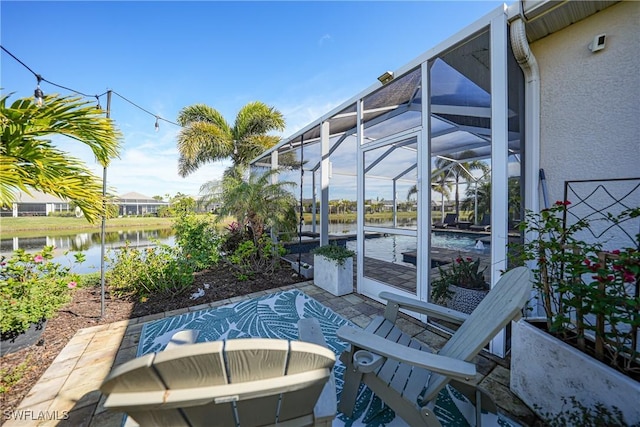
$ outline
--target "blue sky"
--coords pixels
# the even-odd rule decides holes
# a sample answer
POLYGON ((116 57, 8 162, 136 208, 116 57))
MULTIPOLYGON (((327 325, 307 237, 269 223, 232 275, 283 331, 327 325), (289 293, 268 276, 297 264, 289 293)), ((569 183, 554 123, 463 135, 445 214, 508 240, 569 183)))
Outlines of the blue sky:
MULTIPOLYGON (((89 94, 101 94, 110 89, 154 114, 175 122, 180 108, 202 102, 217 109, 232 123, 240 106, 258 99, 283 112, 288 127, 279 135, 286 137, 374 83, 381 72, 397 69, 502 4, 497 1, 325 2, 220 2, 214 1, 174 2, 162 1, 54 2, 10 1, 0 2, 1 44, 37 73, 55 83, 89 94)), ((111 106, 112 116, 124 136, 120 158, 113 161, 108 170, 108 185, 118 194, 136 191, 149 196, 182 193, 196 195, 201 184, 220 177, 227 164, 223 162, 208 164, 186 178, 178 176, 176 138, 179 128, 161 120, 159 132, 154 131, 155 118, 114 95, 111 106)), ((36 85, 35 76, 2 51, 0 81, 3 93, 14 93, 9 100, 32 96, 36 85)), ((101 177, 102 169, 83 145, 60 138, 54 140, 61 147, 82 160, 101 177)), ((41 87, 45 93, 69 93, 43 82, 41 87)))

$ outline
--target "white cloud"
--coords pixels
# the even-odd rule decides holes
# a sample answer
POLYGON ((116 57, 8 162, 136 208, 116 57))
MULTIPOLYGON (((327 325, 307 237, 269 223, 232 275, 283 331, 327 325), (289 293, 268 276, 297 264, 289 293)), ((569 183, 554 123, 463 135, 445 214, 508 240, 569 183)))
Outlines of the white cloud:
POLYGON ((331 35, 329 34, 324 34, 318 41, 318 45, 322 47, 324 43, 328 41, 332 41, 333 40, 331 35))
MULTIPOLYGON (((200 186, 207 181, 220 178, 224 170, 229 166, 229 162, 218 162, 205 165, 195 172, 183 179, 178 173, 178 160, 179 156, 176 144, 177 130, 163 132, 161 130, 158 134, 152 133, 136 132, 128 133, 122 145, 120 157, 112 160, 107 169, 107 186, 117 194, 122 194, 133 191, 149 196, 181 193, 196 196, 199 192, 200 186)), ((90 149, 85 145, 67 138, 57 136, 52 138, 56 146, 84 162, 100 179, 103 174, 103 168, 95 159, 90 149)))

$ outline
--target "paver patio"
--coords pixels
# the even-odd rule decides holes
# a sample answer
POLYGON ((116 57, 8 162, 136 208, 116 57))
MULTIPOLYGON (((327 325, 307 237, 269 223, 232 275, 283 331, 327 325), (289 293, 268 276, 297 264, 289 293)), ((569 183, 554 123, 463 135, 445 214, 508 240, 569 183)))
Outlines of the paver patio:
MULTIPOLYGON (((13 414, 3 425, 7 427, 18 426, 121 426, 122 414, 105 411, 103 406, 104 398, 98 389, 103 380, 112 368, 134 358, 143 324, 153 320, 208 308, 213 308, 279 291, 297 288, 355 324, 365 327, 374 316, 383 312, 384 305, 362 295, 354 294, 336 297, 308 282, 298 284, 182 309, 88 328, 78 331, 27 395, 13 414)), ((536 416, 509 390, 509 362, 484 353, 475 359, 480 377, 479 383, 487 390, 501 410, 511 418, 525 425, 533 425, 536 416)), ((401 321, 402 329, 438 350, 447 340, 442 333, 411 318, 405 317, 401 321)))

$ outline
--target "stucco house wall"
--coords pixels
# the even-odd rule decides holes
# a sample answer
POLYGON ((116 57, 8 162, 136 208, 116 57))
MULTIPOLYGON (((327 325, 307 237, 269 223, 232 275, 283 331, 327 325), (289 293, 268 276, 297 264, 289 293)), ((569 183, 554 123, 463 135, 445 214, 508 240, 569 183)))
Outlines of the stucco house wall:
POLYGON ((530 45, 538 61, 540 69, 541 93, 540 166, 545 170, 550 203, 563 199, 564 180, 604 179, 640 177, 640 2, 622 1, 530 45), (595 35, 606 33, 606 48, 593 54, 588 47, 595 35))

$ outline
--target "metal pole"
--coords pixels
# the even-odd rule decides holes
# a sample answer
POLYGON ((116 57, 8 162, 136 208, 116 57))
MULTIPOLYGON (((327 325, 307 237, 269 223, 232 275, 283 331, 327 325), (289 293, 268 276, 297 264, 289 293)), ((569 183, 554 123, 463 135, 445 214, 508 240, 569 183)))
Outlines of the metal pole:
MULTIPOLYGON (((105 255, 106 233, 106 202, 107 180, 107 166, 103 166, 103 188, 102 192, 103 200, 103 207, 101 227, 101 261, 100 265, 101 297, 101 318, 104 318, 105 314, 105 255)), ((106 117, 110 118, 111 95, 112 91, 108 89, 107 95, 106 117)))
POLYGON ((304 147, 303 149, 304 141, 304 136, 301 136, 301 142, 300 146, 301 150, 300 171, 300 215, 299 220, 298 253, 298 270, 297 272, 300 276, 301 264, 302 238, 302 227, 304 219, 303 218, 303 193, 304 171, 304 147))

